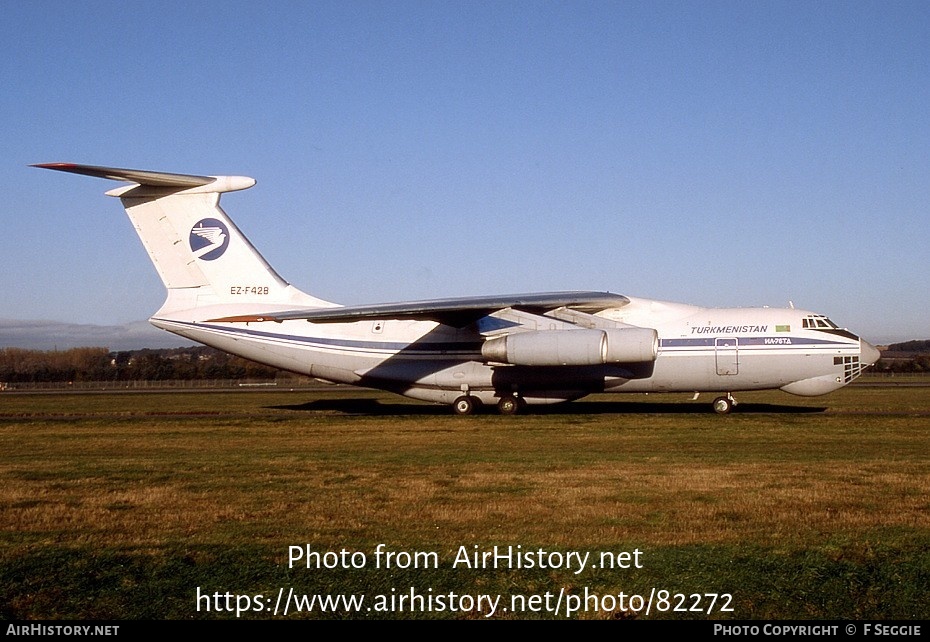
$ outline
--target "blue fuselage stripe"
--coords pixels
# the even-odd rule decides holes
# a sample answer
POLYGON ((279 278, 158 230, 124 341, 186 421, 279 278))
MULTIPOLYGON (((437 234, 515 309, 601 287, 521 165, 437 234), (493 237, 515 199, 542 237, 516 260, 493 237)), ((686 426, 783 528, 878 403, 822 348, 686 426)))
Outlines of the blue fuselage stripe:
MULTIPOLYGON (((819 339, 796 337, 777 336, 777 337, 727 337, 738 339, 738 346, 726 346, 733 348, 751 346, 762 346, 768 348, 779 348, 793 346, 840 347, 858 347, 858 343, 854 343, 819 339)), ((715 347, 716 341, 719 337, 705 337, 703 338, 666 339, 660 340, 660 347, 664 348, 693 347, 715 347)))
MULTIPOLYGON (((335 349, 392 352, 412 352, 421 354, 480 353, 483 340, 434 342, 426 341, 400 342, 394 341, 378 341, 308 336, 270 332, 244 328, 162 319, 156 319, 165 322, 229 335, 313 345, 335 349)), ((765 337, 737 337, 738 345, 725 347, 738 349, 750 347, 775 350, 795 347, 820 348, 857 348, 858 344, 847 342, 782 335, 765 337)), ((714 348, 718 337, 666 339, 660 340, 660 350, 714 348)))

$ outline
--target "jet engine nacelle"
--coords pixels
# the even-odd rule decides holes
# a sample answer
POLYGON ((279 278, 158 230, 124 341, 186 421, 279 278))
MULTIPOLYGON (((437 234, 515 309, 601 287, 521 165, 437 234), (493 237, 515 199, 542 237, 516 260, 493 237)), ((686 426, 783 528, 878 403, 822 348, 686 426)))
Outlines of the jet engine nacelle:
POLYGON ((482 356, 489 361, 528 366, 581 366, 617 363, 631 363, 655 361, 658 348, 658 338, 656 330, 649 328, 612 328, 602 329, 528 331, 490 339, 482 345, 482 356))

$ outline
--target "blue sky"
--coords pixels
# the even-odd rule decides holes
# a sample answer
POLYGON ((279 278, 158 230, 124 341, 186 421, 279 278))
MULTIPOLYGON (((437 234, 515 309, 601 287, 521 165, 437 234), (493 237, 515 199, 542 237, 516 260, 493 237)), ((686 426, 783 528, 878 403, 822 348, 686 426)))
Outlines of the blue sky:
POLYGON ((45 2, 7 3, 0 26, 0 182, 4 195, 0 242, 6 286, 0 318, 124 326, 147 318, 162 302, 165 292, 117 200, 102 195, 116 183, 28 168, 31 163, 63 161, 200 174, 243 174, 257 178, 256 188, 223 196, 223 206, 282 276, 315 296, 347 304, 544 290, 591 289, 712 306, 794 305, 821 312, 875 342, 930 337, 930 4, 923 2, 469 2, 45 2))

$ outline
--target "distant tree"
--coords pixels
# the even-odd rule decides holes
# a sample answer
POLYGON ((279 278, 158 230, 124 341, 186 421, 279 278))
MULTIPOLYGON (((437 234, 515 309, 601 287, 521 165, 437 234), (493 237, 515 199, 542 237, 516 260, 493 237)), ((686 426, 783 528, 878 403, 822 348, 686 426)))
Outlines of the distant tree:
POLYGON ((906 342, 888 345, 888 351, 899 352, 909 352, 930 354, 930 340, 914 340, 906 342))
POLYGON ((110 356, 106 348, 77 348, 61 351, 37 351, 14 348, 0 349, 0 381, 11 382, 55 382, 82 381, 107 379, 110 371, 110 356))

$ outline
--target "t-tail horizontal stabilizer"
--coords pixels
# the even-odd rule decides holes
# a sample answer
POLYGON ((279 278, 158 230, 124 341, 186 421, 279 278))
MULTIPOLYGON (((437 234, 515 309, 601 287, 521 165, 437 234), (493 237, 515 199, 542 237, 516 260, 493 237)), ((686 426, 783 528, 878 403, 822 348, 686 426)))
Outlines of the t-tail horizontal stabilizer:
MULTIPOLYGON (((156 316, 162 318, 177 317, 177 312, 219 306, 228 312, 257 311, 303 306, 328 308, 333 304, 311 297, 290 285, 276 273, 222 209, 219 204, 220 194, 252 187, 256 180, 243 176, 203 176, 65 163, 45 163, 34 167, 127 182, 131 184, 106 192, 112 196, 119 197, 168 292, 168 299, 156 316)), ((180 317, 193 319, 199 314, 188 314, 180 317)))
POLYGON ((31 165, 35 167, 133 183, 143 186, 190 189, 209 185, 210 189, 198 190, 208 192, 225 192, 241 190, 254 186, 256 182, 253 178, 242 176, 210 176, 192 175, 87 165, 68 163, 47 163, 31 165))

